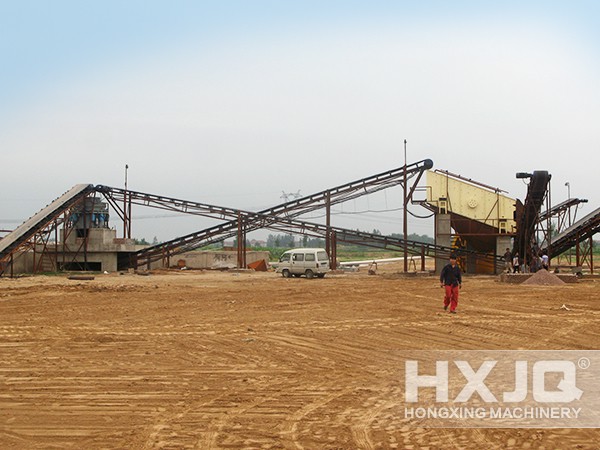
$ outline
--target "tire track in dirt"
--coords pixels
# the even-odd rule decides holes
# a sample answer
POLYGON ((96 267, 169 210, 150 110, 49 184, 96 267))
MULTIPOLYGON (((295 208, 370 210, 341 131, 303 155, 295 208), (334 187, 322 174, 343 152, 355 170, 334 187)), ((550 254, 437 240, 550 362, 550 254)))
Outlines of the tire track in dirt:
POLYGON ((282 333, 277 334, 270 334, 261 338, 281 347, 286 347, 298 351, 298 350, 309 353, 310 357, 316 360, 323 358, 323 355, 328 355, 325 359, 331 361, 335 358, 336 361, 350 363, 356 362, 357 356, 357 349, 350 345, 338 341, 322 342, 316 338, 312 338, 282 333))
MULTIPOLYGON (((338 392, 334 392, 324 396, 316 401, 311 402, 294 412, 288 417, 284 421, 281 428, 281 435, 286 448, 295 448, 299 450, 305 450, 305 447, 302 445, 298 436, 298 426, 304 418, 318 410, 325 407, 330 403, 335 400, 350 393, 353 389, 343 389, 340 391, 338 387, 338 392)), ((319 391, 331 389, 336 389, 331 387, 320 386, 318 389, 319 391)))
MULTIPOLYGON (((209 423, 208 428, 209 431, 204 434, 200 440, 196 442, 195 447, 201 449, 213 449, 218 448, 217 440, 222 431, 227 425, 238 417, 246 413, 261 404, 271 399, 269 398, 261 398, 255 400, 244 406, 236 408, 233 412, 224 413, 219 415, 209 423)), ((205 405, 206 406, 211 405, 209 404, 205 405)))
POLYGON ((86 286, 33 278, 0 297, 0 387, 0 448, 20 447, 39 448, 191 448, 389 448, 516 448, 530 443, 533 448, 593 448, 598 432, 591 430, 522 431, 508 430, 430 429, 405 421, 397 407, 402 398, 398 389, 403 351, 451 349, 569 348, 594 349, 600 344, 597 286, 574 286, 563 292, 558 302, 578 305, 570 311, 558 311, 559 304, 548 301, 548 290, 527 291, 496 283, 494 278, 469 278, 457 317, 442 313, 440 293, 433 279, 386 279, 357 275, 307 283, 305 279, 287 282, 270 274, 238 275, 225 273, 179 274, 146 277, 114 276, 86 286))
POLYGON ((367 412, 360 416, 356 417, 357 423, 351 425, 350 427, 354 441, 358 448, 371 450, 377 447, 370 437, 370 432, 373 421, 385 410, 392 408, 398 405, 399 401, 387 401, 381 400, 381 395, 384 393, 378 392, 377 396, 370 397, 368 400, 373 401, 376 406, 369 406, 366 408, 367 412))

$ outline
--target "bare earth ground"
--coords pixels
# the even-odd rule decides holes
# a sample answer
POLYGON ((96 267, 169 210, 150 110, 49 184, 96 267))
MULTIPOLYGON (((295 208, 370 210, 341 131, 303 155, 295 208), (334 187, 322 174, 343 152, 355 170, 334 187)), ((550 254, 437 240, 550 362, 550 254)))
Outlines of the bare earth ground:
POLYGON ((70 281, 63 277, 41 277, 0 281, 0 448, 284 448, 288 449, 451 448, 561 448, 599 448, 600 432, 594 429, 420 429, 405 423, 398 408, 404 397, 397 379, 402 366, 397 351, 411 349, 600 349, 600 281, 555 287, 502 285, 493 277, 466 277, 456 317, 441 311, 442 291, 434 278, 404 278, 383 273, 370 277, 363 272, 329 276, 322 280, 285 279, 273 273, 165 272, 151 275, 100 275, 93 281, 70 281), (571 310, 559 309, 565 303, 571 310))

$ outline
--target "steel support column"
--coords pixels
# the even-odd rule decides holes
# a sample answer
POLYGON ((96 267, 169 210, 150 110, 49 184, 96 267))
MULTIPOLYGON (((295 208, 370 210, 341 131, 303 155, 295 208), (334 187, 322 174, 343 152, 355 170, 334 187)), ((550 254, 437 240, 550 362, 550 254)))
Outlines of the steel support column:
POLYGON ((407 241, 408 237, 407 224, 408 215, 407 210, 408 196, 407 189, 408 191, 407 182, 407 174, 406 170, 407 166, 407 156, 406 149, 407 141, 405 138, 404 143, 404 151, 405 167, 403 179, 403 233, 404 245, 403 249, 404 269, 404 273, 408 272, 408 254, 407 241))
POLYGON ((88 241, 89 231, 87 221, 87 207, 86 197, 83 200, 83 239, 84 239, 83 243, 84 271, 88 271, 88 241))
POLYGON ((37 252, 36 247, 37 249, 37 232, 33 237, 33 246, 32 244, 33 250, 33 274, 36 274, 37 272, 36 256, 37 252))
POLYGON ((326 194, 325 204, 326 210, 326 225, 325 244, 327 253, 330 259, 330 267, 335 267, 335 250, 332 250, 331 233, 331 195, 329 191, 326 194))
POLYGON ((237 268, 246 268, 246 236, 245 225, 244 220, 241 213, 239 213, 238 216, 237 244, 237 268))
POLYGON ((126 189, 123 193, 123 238, 125 239, 127 238, 128 222, 128 214, 127 201, 128 193, 126 189))
POLYGON ((594 265, 593 261, 594 257, 594 245, 593 236, 590 236, 589 240, 590 254, 590 258, 589 262, 590 268, 590 272, 593 276, 594 272, 594 265))
POLYGON ((330 262, 330 269, 332 270, 336 270, 337 268, 337 239, 336 232, 334 231, 330 231, 332 232, 327 234, 330 235, 330 240, 331 252, 330 257, 332 262, 330 262))
POLYGON ((580 249, 579 236, 577 236, 576 243, 576 265, 577 267, 581 267, 582 266, 581 261, 582 263, 581 258, 580 249))
POLYGON ((128 201, 128 212, 127 219, 128 217, 127 226, 127 239, 131 239, 132 237, 132 201, 131 196, 129 196, 128 201))

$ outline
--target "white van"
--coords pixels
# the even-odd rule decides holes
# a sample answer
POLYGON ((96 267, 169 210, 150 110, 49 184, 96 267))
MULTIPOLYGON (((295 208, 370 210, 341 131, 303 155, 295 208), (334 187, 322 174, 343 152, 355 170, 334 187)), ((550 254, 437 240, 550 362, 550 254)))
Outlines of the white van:
POLYGON ((298 248, 284 252, 279 260, 279 264, 276 272, 280 273, 287 278, 294 276, 299 277, 303 274, 308 278, 318 277, 322 279, 329 270, 329 258, 327 253, 324 249, 318 248, 298 248))

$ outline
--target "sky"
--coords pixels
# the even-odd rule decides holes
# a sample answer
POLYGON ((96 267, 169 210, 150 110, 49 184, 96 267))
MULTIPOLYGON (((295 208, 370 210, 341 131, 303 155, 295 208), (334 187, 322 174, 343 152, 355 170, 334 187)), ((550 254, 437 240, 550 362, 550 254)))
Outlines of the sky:
MULTIPOLYGON (((282 192, 306 195, 404 165, 403 140, 407 140, 408 163, 431 158, 434 166, 506 190, 511 197, 525 199, 527 186, 515 177, 516 172, 550 171, 553 204, 570 196, 589 199, 578 215, 588 213, 600 205, 597 173, 600 160, 600 3, 593 1, 337 1, 184 1, 0 1, 0 148, 2 175, 0 194, 0 229, 12 229, 75 184, 88 183, 122 187, 127 163, 129 189, 248 210, 259 210, 282 202, 282 192)), ((396 188, 337 207, 332 225, 391 233, 402 233, 401 192, 396 188)), ((170 216, 156 210, 134 209, 133 234, 140 238, 165 240, 218 223, 207 219, 170 216)), ((410 219, 409 232, 433 235, 432 219, 410 219)), ((428 213, 416 204, 410 208, 417 216, 428 213)))

